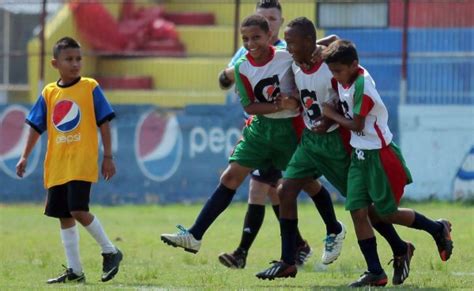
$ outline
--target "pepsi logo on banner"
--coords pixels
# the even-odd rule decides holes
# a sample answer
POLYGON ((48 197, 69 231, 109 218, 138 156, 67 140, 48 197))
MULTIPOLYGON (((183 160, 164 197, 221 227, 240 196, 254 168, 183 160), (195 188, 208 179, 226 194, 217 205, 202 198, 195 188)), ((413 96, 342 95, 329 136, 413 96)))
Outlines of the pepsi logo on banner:
POLYGON ((183 150, 183 139, 177 118, 174 114, 159 113, 154 111, 150 111, 142 115, 137 125, 135 133, 135 152, 138 165, 144 175, 148 178, 155 181, 160 182, 167 180, 175 173, 178 168, 182 158, 183 150))
POLYGON ((80 124, 81 114, 79 106, 75 102, 68 100, 63 100, 55 104, 54 110, 52 116, 52 121, 55 128, 59 131, 65 133, 74 130, 80 124))
MULTIPOLYGON (((2 171, 12 178, 18 178, 16 174, 16 165, 21 155, 26 143, 29 129, 29 127, 25 122, 28 112, 27 108, 17 105, 13 105, 5 108, 5 110, 0 115, 0 167, 2 171)), ((24 177, 28 176, 36 169, 40 155, 41 147, 41 142, 38 141, 35 147, 29 157, 28 164, 24 177)))

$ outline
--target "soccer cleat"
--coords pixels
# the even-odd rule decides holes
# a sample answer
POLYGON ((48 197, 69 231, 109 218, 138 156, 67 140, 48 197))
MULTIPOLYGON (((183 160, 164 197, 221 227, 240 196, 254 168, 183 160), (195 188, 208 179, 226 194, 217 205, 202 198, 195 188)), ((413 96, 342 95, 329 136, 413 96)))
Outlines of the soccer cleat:
POLYGON ((185 228, 181 225, 176 225, 179 230, 176 234, 161 234, 161 240, 165 243, 174 247, 182 247, 185 251, 190 252, 196 254, 199 250, 201 245, 201 241, 195 239, 193 235, 185 228))
POLYGON ((408 278, 410 270, 410 263, 412 258, 414 254, 415 247, 412 243, 408 242, 407 245, 407 251, 404 255, 400 256, 394 256, 392 260, 389 263, 393 261, 393 265, 394 271, 392 281, 393 285, 399 285, 401 284, 408 278))
POLYGON ((232 253, 223 253, 219 255, 219 262, 225 266, 229 268, 241 269, 245 268, 247 255, 247 252, 239 248, 232 253))
POLYGON ((312 250, 307 241, 304 241, 304 244, 300 246, 297 247, 295 257, 295 262, 297 266, 301 266, 310 258, 312 254, 312 250))
POLYGON ((295 277, 297 273, 297 269, 295 265, 290 265, 282 261, 272 261, 271 264, 273 264, 271 267, 263 271, 256 274, 256 277, 263 280, 268 279, 268 280, 272 280, 276 278, 286 278, 290 277, 294 278, 295 277))
POLYGON ((114 276, 118 273, 119 269, 120 262, 122 261, 123 257, 122 253, 118 248, 116 253, 112 253, 102 254, 103 258, 103 273, 101 277, 101 282, 106 282, 114 278, 114 276))
POLYGON ((448 261, 452 253, 453 247, 453 242, 451 238, 451 223, 448 221, 444 219, 438 219, 437 222, 443 225, 443 229, 441 233, 437 236, 435 237, 435 241, 437 245, 439 254, 441 258, 442 261, 448 261))
POLYGON ((325 242, 323 253, 321 259, 322 259, 322 263, 327 265, 330 264, 336 260, 339 256, 341 254, 343 242, 345 238, 346 232, 345 226, 340 222, 339 223, 342 229, 340 233, 338 234, 330 234, 326 237, 325 242))
POLYGON ((348 287, 356 288, 360 287, 369 286, 373 286, 378 287, 376 286, 382 287, 386 285, 388 280, 387 281, 387 276, 383 270, 381 274, 377 275, 367 271, 365 271, 358 280, 348 285, 348 287))
POLYGON ((85 283, 85 277, 84 273, 78 275, 73 272, 72 268, 67 268, 63 265, 64 269, 65 267, 65 272, 57 277, 47 280, 47 284, 62 283, 85 283))

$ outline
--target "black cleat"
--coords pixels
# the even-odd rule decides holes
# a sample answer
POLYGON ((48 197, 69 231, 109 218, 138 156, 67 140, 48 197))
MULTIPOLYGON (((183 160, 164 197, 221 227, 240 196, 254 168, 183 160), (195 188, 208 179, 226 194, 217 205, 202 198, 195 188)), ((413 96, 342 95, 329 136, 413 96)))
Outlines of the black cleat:
POLYGON ((439 235, 435 237, 435 241, 437 245, 439 254, 441 258, 442 261, 448 261, 451 256, 453 248, 453 242, 451 238, 451 223, 448 221, 444 219, 440 219, 436 221, 443 225, 443 229, 439 235))
POLYGON ((301 266, 310 258, 312 254, 312 250, 307 241, 304 241, 304 244, 297 247, 295 255, 295 263, 297 266, 301 266))
POLYGON ((123 257, 123 256, 122 252, 118 249, 117 248, 117 253, 114 253, 102 254, 103 258, 103 273, 101 277, 101 282, 106 282, 114 278, 114 276, 118 273, 119 269, 120 262, 122 261, 123 257))
POLYGON ((415 247, 412 243, 408 242, 407 245, 407 253, 401 256, 394 256, 394 257, 389 263, 393 261, 393 265, 394 271, 392 281, 393 285, 399 285, 401 284, 408 278, 410 270, 410 263, 412 258, 414 254, 415 247))
POLYGON ((239 248, 232 253, 224 253, 220 254, 218 258, 220 263, 229 268, 241 269, 245 268, 247 255, 247 252, 239 248))
POLYGON ((294 278, 295 277, 297 273, 297 269, 295 265, 290 265, 282 261, 272 261, 271 264, 273 264, 271 267, 263 271, 256 274, 256 277, 263 280, 268 279, 268 280, 272 280, 276 278, 286 278, 290 277, 294 278))
POLYGON ((85 277, 84 273, 80 274, 75 274, 71 268, 67 268, 63 265, 64 269, 65 267, 65 272, 57 277, 47 280, 47 284, 64 283, 85 283, 85 277))
POLYGON ((387 281, 387 276, 383 270, 381 274, 377 275, 367 271, 365 271, 358 280, 348 285, 348 287, 356 288, 361 287, 367 286, 382 287, 386 285, 388 280, 387 281))

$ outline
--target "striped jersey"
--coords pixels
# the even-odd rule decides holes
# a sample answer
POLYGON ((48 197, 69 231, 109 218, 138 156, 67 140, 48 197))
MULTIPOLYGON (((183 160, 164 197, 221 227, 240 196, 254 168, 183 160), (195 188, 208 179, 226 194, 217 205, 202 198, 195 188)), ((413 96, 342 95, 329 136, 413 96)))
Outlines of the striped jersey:
POLYGON ((66 183, 73 180, 79 180, 93 182, 98 181, 98 136, 97 127, 103 123, 114 118, 115 114, 105 97, 101 88, 94 79, 81 77, 71 85, 61 86, 57 82, 48 84, 43 90, 27 117, 26 122, 40 134, 47 130, 48 136, 47 149, 44 164, 44 184, 46 188, 66 183))
POLYGON ((365 117, 365 124, 362 132, 357 132, 351 131, 351 138, 350 142, 351 146, 357 149, 365 149, 369 150, 382 148, 390 144, 393 136, 388 126, 388 113, 384 104, 375 87, 375 82, 365 68, 359 67, 358 76, 354 82, 349 86, 342 86, 339 82, 338 87, 339 96, 345 117, 352 119, 355 114, 365 117))
MULTIPOLYGON (((321 104, 328 102, 337 101, 337 83, 333 77, 326 63, 320 62, 308 70, 306 70, 293 63, 292 68, 294 75, 296 85, 298 89, 303 111, 303 117, 305 125, 310 130, 315 127, 318 120, 322 115, 322 108, 321 104)), ((338 124, 333 124, 326 132, 330 132, 337 128, 338 124)))
MULTIPOLYGON (((240 59, 235 66, 235 74, 236 86, 242 106, 245 107, 253 103, 273 103, 279 93, 292 94, 297 90, 294 81, 294 76, 291 67, 293 60, 290 54, 284 50, 278 50, 271 46, 271 59, 264 64, 257 64, 253 59, 249 53, 240 59)), ((274 113, 264 114, 265 117, 272 118, 285 118, 294 117, 299 115, 299 110, 285 110, 274 113)))

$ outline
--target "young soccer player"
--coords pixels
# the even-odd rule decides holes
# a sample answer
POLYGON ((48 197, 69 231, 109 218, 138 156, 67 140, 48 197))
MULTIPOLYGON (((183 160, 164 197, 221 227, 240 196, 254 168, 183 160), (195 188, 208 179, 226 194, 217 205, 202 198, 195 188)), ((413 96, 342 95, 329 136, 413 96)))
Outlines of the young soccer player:
POLYGON ((100 279, 104 282, 111 280, 117 273, 123 256, 119 249, 114 246, 107 236, 98 218, 89 212, 89 206, 91 183, 98 181, 98 144, 97 127, 99 127, 104 151, 101 172, 106 181, 115 175, 115 167, 112 155, 109 121, 114 118, 115 114, 95 79, 81 77, 82 55, 79 43, 69 37, 63 37, 54 45, 52 66, 59 71, 60 78, 57 82, 49 84, 44 88, 25 121, 31 126, 24 150, 16 167, 18 177, 22 177, 26 169, 28 157, 42 133, 47 130, 48 143, 44 164, 44 184, 48 191, 45 209, 45 215, 59 219, 61 229, 60 233, 65 251, 68 266, 64 273, 58 277, 48 280, 47 283, 86 282, 79 254, 79 234, 76 221, 83 225, 101 247, 103 259, 103 273, 100 279))
MULTIPOLYGON (((349 169, 351 148, 349 142, 350 132, 334 123, 330 123, 321 114, 321 103, 338 101, 337 92, 337 84, 326 64, 321 61, 314 62, 311 57, 315 47, 316 31, 314 25, 310 20, 304 17, 300 17, 290 21, 285 30, 285 40, 287 44, 287 48, 295 61, 292 66, 301 104, 303 108, 303 114, 306 127, 302 139, 287 168, 283 182, 279 192, 282 213, 281 222, 283 231, 281 235, 282 241, 282 260, 277 262, 271 267, 256 276, 262 279, 271 279, 296 275, 292 248, 294 248, 294 228, 297 224, 297 215, 296 198, 302 187, 306 181, 324 175, 345 197, 347 189, 347 174, 349 169)), ((392 249, 394 256, 394 284, 401 284, 408 276, 410 262, 414 248, 412 244, 402 241, 391 224, 375 223, 374 227, 380 234, 386 238, 392 249)), ((339 253, 335 251, 341 248, 345 230, 338 232, 327 230, 328 235, 326 239, 327 251, 323 253, 322 262, 328 264, 336 260, 339 253)))
MULTIPOLYGON (((233 252, 225 253, 221 253, 218 258, 223 265, 230 268, 244 268, 249 250, 255 239, 263 223, 265 214, 265 201, 268 196, 272 205, 272 208, 277 218, 279 217, 279 201, 276 191, 276 187, 279 181, 282 177, 281 171, 273 167, 265 170, 255 170, 251 172, 251 178, 249 187, 248 206, 244 221, 243 228, 239 245, 233 252)), ((284 20, 282 13, 282 7, 278 0, 261 0, 257 2, 255 13, 262 15, 267 19, 272 35, 269 42, 278 48, 286 48, 286 43, 279 38, 279 32, 284 20)), ((301 265, 308 260, 312 253, 311 249, 307 242, 302 238, 301 234, 297 230, 297 237, 296 264, 301 265)), ((219 76, 220 87, 224 89, 229 89, 234 83, 234 73, 232 69, 228 71, 227 76, 223 70, 219 76)), ((237 61, 247 53, 247 49, 243 45, 234 55, 228 65, 229 68, 233 68, 237 61)), ((235 94, 231 89, 228 94, 235 94)), ((248 114, 244 118, 249 119, 248 114)))
MULTIPOLYGON (((299 102, 295 99, 287 98, 283 102, 275 103, 276 96, 281 92, 291 92, 294 88, 294 81, 291 72, 292 57, 285 51, 277 50, 269 44, 271 34, 267 20, 263 16, 256 14, 245 18, 241 25, 241 33, 244 44, 249 52, 235 65, 235 76, 239 93, 244 110, 250 115, 254 115, 243 130, 243 138, 236 147, 229 160, 229 165, 220 178, 220 184, 205 205, 194 224, 189 230, 179 225, 180 232, 173 234, 162 234, 161 239, 166 243, 176 247, 182 247, 187 251, 195 253, 199 250, 203 234, 217 217, 230 203, 237 189, 252 169, 267 169, 272 166, 280 170, 284 170, 296 147, 298 140, 298 134, 295 129, 295 124, 301 120, 298 109, 287 109, 294 108, 293 104, 299 102)), ((319 184, 312 180, 311 186, 319 192, 319 184)))
POLYGON ((345 128, 351 130, 351 136, 350 143, 353 148, 348 176, 348 185, 346 207, 351 213, 359 245, 369 268, 358 280, 350 284, 349 287, 374 286, 384 286, 387 282, 387 278, 378 258, 376 241, 371 224, 368 219, 369 213, 369 206, 373 203, 377 213, 384 222, 398 224, 428 232, 436 242, 439 254, 443 261, 447 261, 452 254, 453 244, 451 237, 451 225, 449 221, 442 219, 434 221, 411 209, 397 208, 403 194, 404 186, 412 182, 411 175, 397 146, 392 140, 392 134, 387 124, 388 116, 387 110, 375 87, 374 81, 366 69, 360 67, 356 48, 350 41, 338 40, 330 45, 325 52, 325 61, 337 81, 340 100, 344 111, 342 115, 329 104, 323 104, 323 114, 345 128))

